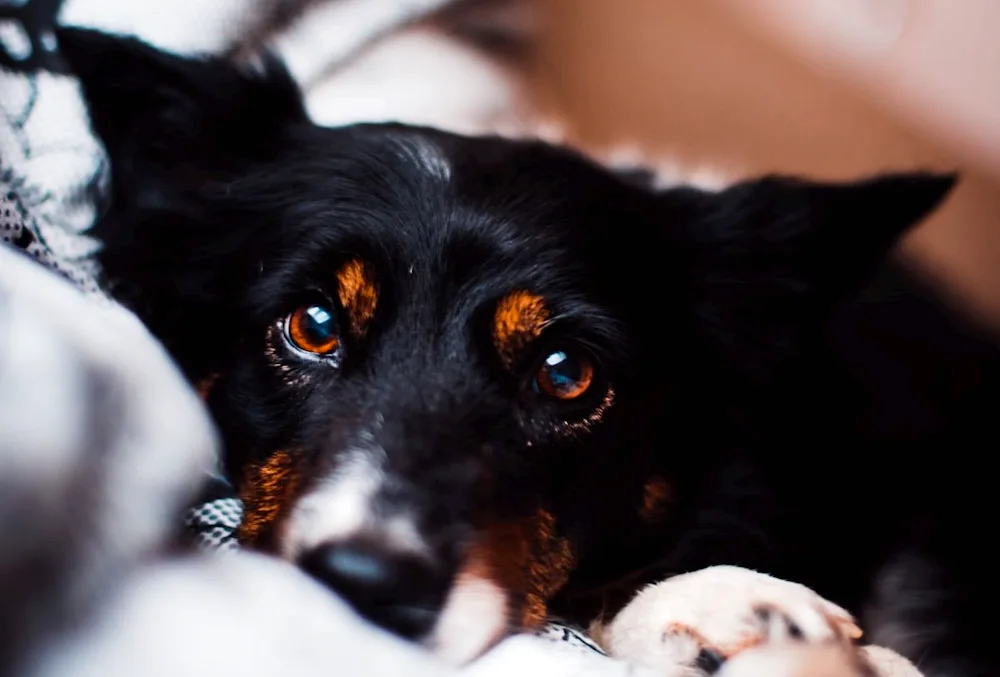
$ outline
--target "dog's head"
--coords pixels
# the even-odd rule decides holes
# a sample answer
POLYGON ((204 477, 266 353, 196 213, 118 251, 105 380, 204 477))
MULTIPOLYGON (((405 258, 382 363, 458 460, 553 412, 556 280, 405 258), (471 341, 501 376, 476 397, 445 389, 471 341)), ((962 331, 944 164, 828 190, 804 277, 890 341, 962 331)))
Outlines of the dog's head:
POLYGON ((167 345, 193 382, 203 384, 247 511, 243 542, 294 560, 384 627, 425 640, 456 661, 472 657, 511 627, 526 627, 543 619, 546 603, 590 558, 635 546, 650 525, 668 523, 685 502, 684 482, 728 435, 727 409, 737 399, 765 391, 795 365, 833 305, 862 282, 903 232, 935 206, 951 187, 951 178, 902 174, 835 186, 770 176, 711 193, 691 187, 655 188, 633 174, 614 173, 562 147, 496 138, 465 138, 427 129, 375 124, 325 130, 308 122, 295 87, 278 65, 265 61, 252 68, 166 55, 135 41, 73 30, 60 33, 64 51, 83 84, 95 127, 112 161, 113 201, 101 227, 108 281, 167 345))

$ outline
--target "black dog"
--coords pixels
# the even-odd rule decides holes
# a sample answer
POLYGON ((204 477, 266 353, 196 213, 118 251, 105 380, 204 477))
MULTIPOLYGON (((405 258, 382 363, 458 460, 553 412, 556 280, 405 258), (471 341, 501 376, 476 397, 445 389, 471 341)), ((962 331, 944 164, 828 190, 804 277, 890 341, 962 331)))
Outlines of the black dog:
POLYGON ((997 607, 992 567, 979 553, 992 507, 990 478, 977 452, 996 448, 991 414, 998 380, 996 348, 961 327, 904 269, 882 266, 898 237, 938 205, 954 182, 944 175, 890 175, 838 186, 770 176, 711 193, 688 186, 657 190, 640 173, 616 174, 564 148, 499 138, 469 138, 393 124, 320 129, 306 119, 296 87, 277 64, 265 60, 253 72, 216 60, 180 59, 131 40, 67 29, 61 46, 82 81, 94 124, 113 160, 113 201, 99 227, 107 282, 169 347, 191 381, 202 386, 225 443, 227 466, 248 508, 242 541, 296 561, 378 623, 460 658, 474 655, 507 630, 536 624, 550 611, 585 619, 616 589, 718 562, 749 566, 801 582, 861 615, 871 640, 897 648, 931 675, 997 674, 989 616, 997 607), (458 633, 463 646, 440 646, 458 633))

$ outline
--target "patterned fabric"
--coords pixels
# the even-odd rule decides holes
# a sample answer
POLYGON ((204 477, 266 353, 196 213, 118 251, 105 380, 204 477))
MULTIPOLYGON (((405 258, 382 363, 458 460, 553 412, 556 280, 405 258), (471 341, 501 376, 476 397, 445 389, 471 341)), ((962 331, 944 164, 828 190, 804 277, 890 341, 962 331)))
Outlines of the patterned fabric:
POLYGON ((186 516, 185 525, 192 533, 196 544, 200 549, 208 551, 227 550, 234 550, 239 547, 236 538, 236 532, 242 520, 243 510, 242 502, 236 496, 228 496, 207 501, 192 508, 186 516))
POLYGON ((588 654, 597 654, 603 656, 608 656, 583 630, 553 620, 536 633, 541 637, 588 654))
POLYGON ((64 0, 0 0, 0 67, 16 70, 47 70, 61 73, 63 66, 58 58, 54 33, 57 14, 64 0))
POLYGON ((102 149, 90 133, 85 109, 76 81, 64 73, 59 60, 52 31, 61 0, 0 0, 0 240, 19 248, 46 267, 56 271, 87 292, 97 293, 96 268, 92 260, 98 244, 84 233, 94 222, 106 182, 106 164, 102 149))

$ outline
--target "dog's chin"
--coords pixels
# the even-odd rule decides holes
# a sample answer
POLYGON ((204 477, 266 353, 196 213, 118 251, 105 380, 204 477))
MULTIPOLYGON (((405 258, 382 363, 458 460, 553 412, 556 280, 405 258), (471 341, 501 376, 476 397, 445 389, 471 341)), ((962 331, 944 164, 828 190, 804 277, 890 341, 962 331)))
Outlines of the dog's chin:
POLYGON ((509 630, 510 604, 508 593, 494 582, 486 578, 468 573, 461 573, 447 596, 445 605, 427 641, 429 647, 442 661, 455 666, 462 666, 476 659, 505 637, 509 630))

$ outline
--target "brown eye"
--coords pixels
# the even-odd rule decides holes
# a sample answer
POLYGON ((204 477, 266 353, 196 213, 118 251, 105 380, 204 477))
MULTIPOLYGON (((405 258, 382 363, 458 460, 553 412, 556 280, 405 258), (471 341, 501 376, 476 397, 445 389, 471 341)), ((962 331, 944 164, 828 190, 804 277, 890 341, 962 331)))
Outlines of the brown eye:
POLYGON ((576 399, 588 392, 594 380, 594 364, 587 356, 566 351, 555 351, 546 356, 536 372, 531 385, 535 391, 561 401, 568 401, 576 399))
POLYGON ((303 351, 319 355, 328 355, 336 351, 340 343, 339 329, 334 310, 323 303, 313 303, 313 304, 301 306, 288 316, 286 323, 288 340, 297 348, 303 351))

